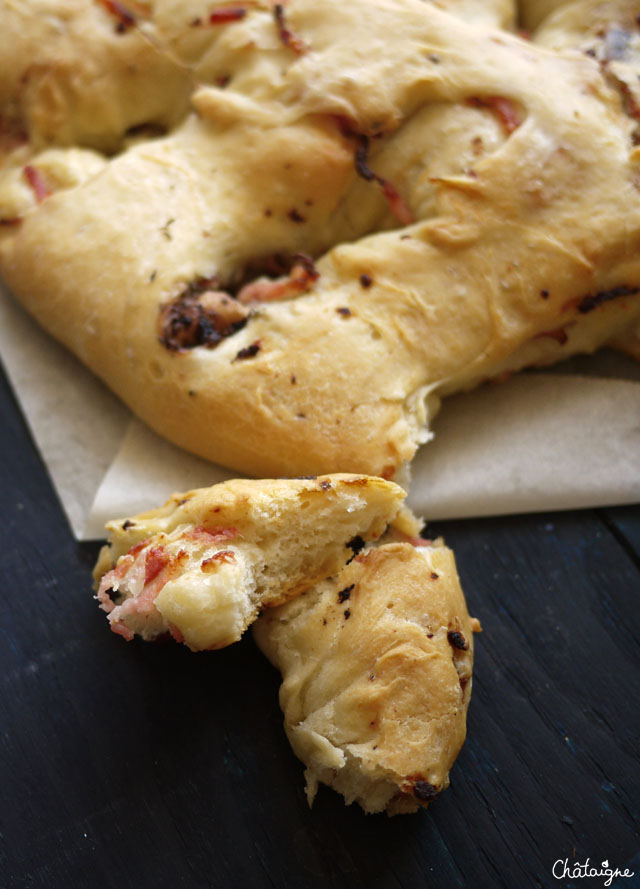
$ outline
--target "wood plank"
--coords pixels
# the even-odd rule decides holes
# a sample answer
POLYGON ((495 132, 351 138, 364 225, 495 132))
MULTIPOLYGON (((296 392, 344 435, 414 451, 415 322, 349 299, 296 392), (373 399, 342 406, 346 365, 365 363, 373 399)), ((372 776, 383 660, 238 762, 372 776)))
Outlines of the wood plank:
MULTIPOLYGON (((194 655, 176 645, 127 644, 110 632, 90 593, 90 572, 98 547, 75 544, 5 383, 0 386, 0 407, 4 420, 0 486, 7 532, 0 556, 2 587, 0 732, 0 885, 5 889, 106 889, 126 887, 277 887, 281 889, 394 889, 561 886, 550 870, 557 859, 608 861, 621 868, 638 854, 640 648, 639 577, 632 554, 594 511, 448 523, 432 528, 454 546, 471 610, 482 620, 467 743, 451 775, 451 788, 425 813, 391 819, 365 815, 325 788, 311 811, 304 800, 302 769, 288 747, 277 702, 278 676, 248 639, 223 651, 194 655)), ((640 509, 613 513, 617 528, 640 519, 640 509)))

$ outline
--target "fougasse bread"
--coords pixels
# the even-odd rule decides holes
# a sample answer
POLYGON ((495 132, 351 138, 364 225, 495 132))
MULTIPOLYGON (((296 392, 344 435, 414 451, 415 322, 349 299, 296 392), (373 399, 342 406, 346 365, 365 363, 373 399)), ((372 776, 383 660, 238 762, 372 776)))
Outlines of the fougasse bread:
POLYGON ((392 482, 364 476, 340 474, 315 478, 271 480, 232 480, 207 488, 174 495, 163 507, 107 524, 109 541, 102 550, 94 573, 100 605, 107 613, 112 630, 129 641, 137 634, 148 641, 169 634, 193 650, 220 648, 238 640, 261 610, 292 598, 317 582, 338 572, 364 543, 379 538, 391 522, 413 534, 416 521, 403 506, 405 492, 392 482))
POLYGON ((350 803, 357 801, 367 813, 386 811, 389 815, 414 811, 434 800, 449 783, 448 773, 464 741, 473 665, 473 631, 480 629, 477 621, 469 617, 451 551, 439 542, 420 541, 418 547, 409 542, 387 543, 361 553, 339 573, 278 608, 268 609, 253 628, 259 646, 283 674, 280 698, 290 745, 306 767, 307 797, 312 803, 320 782, 335 788, 350 803))
POLYGON ((238 640, 252 622, 258 645, 284 676, 280 694, 287 735, 296 754, 306 765, 307 798, 312 804, 320 782, 335 788, 350 803, 357 801, 366 812, 409 813, 432 802, 449 783, 448 773, 464 741, 473 667, 473 633, 480 625, 469 617, 452 554, 441 542, 418 537, 420 523, 403 504, 404 492, 395 484, 379 478, 343 474, 304 479, 234 480, 172 497, 163 507, 108 523, 109 542, 102 550, 94 573, 98 598, 114 632, 130 641, 136 635, 150 641, 169 635, 194 651, 224 647, 238 640))
POLYGON ((33 316, 86 363, 158 432, 195 453, 255 476, 347 471, 394 477, 430 434, 428 426, 442 396, 530 365, 547 363, 612 342, 636 352, 640 309, 640 150, 636 13, 629 2, 531 0, 517 9, 507 0, 424 3, 420 0, 322 0, 130 3, 26 0, 0 5, 0 273, 33 316), (520 19, 530 34, 515 32, 520 19))

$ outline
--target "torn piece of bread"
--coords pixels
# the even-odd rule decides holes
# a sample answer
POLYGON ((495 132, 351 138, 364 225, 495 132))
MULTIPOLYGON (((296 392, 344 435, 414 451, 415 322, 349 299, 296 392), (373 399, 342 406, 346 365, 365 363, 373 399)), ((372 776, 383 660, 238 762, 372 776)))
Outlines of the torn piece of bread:
POLYGON ((341 474, 303 479, 261 480, 231 480, 209 488, 173 495, 162 508, 108 523, 109 543, 102 550, 94 573, 100 607, 107 611, 112 630, 130 641, 136 633, 148 640, 167 633, 193 650, 220 648, 237 640, 263 607, 279 604, 340 570, 363 542, 379 538, 400 510, 406 493, 398 486, 382 479, 358 475, 341 474))
POLYGON ((469 617, 451 551, 439 543, 425 543, 417 547, 408 542, 387 544, 362 552, 339 574, 280 607, 268 610, 253 627, 258 645, 284 676, 279 697, 285 717, 285 728, 295 754, 306 764, 307 796, 311 804, 321 781, 344 795, 347 804, 357 801, 367 813, 386 811, 389 815, 414 811, 432 801, 449 782, 448 773, 464 741, 473 662, 473 630, 479 630, 479 623, 469 617))

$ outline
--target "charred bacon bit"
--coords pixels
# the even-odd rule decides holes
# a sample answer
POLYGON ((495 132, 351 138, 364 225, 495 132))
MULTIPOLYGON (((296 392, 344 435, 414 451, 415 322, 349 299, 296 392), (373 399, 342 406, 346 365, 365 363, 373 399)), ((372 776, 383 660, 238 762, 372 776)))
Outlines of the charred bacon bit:
POLYGON ((469 644, 464 635, 460 632, 456 630, 449 630, 447 634, 447 638, 450 645, 456 649, 465 651, 469 649, 469 644))
POLYGON ((359 176, 367 181, 375 181, 381 188, 384 196, 388 201, 390 210, 402 225, 410 225, 415 221, 415 217, 395 187, 391 183, 375 173, 368 165, 368 156, 370 141, 368 136, 359 134, 354 160, 356 172, 359 176))
POLYGON ((339 307, 335 310, 341 317, 345 318, 349 318, 352 314, 351 310, 347 307, 339 307))
POLYGON ((247 359, 255 357, 260 350, 261 346, 260 340, 254 342, 248 346, 244 348, 240 349, 233 360, 234 361, 247 359))
POLYGON ((216 9, 211 13, 208 20, 211 25, 219 25, 242 20, 247 15, 248 9, 246 5, 235 5, 231 6, 223 6, 216 9))
POLYGON ((368 181, 378 181, 380 185, 385 180, 380 180, 374 172, 370 168, 368 164, 369 140, 368 136, 361 134, 358 138, 358 143, 356 149, 354 161, 356 171, 360 177, 368 181))
POLYGON ((307 292, 319 276, 312 259, 304 254, 296 254, 293 258, 294 264, 287 278, 273 281, 265 278, 261 278, 244 286, 237 294, 237 300, 243 304, 255 302, 265 302, 290 298, 307 292))
POLYGON ((10 218, 0 218, 0 227, 4 226, 5 227, 17 227, 22 223, 22 219, 19 217, 12 217, 10 218))
POLYGON ((580 314, 586 314, 592 311, 603 303, 613 300, 620 297, 637 295, 640 291, 640 286, 633 286, 621 285, 609 290, 596 292, 595 294, 588 294, 583 297, 567 301, 562 308, 562 312, 575 307, 580 314))
POLYGON ((23 171, 25 178, 32 189, 35 195, 37 203, 40 203, 46 199, 51 193, 39 171, 34 167, 30 165, 26 165, 23 169, 23 171))
POLYGON ((351 592, 354 588, 355 584, 351 584, 342 590, 338 592, 338 603, 341 604, 348 600, 350 597, 351 592))
POLYGON ((360 275, 360 283, 363 288, 367 289, 371 287, 373 283, 373 279, 370 275, 365 273, 365 274, 360 275))
POLYGON ((499 96, 485 96, 483 97, 472 97, 467 100, 467 104, 472 107, 480 108, 484 107, 488 108, 494 112, 508 135, 515 131, 523 122, 513 102, 509 99, 499 96))
POLYGON ((283 4, 276 2, 273 11, 279 38, 283 44, 297 55, 304 55, 309 49, 308 45, 300 38, 290 30, 286 23, 283 4))
POLYGON ((358 555, 364 547, 365 543, 364 539, 360 536, 356 535, 345 545, 353 551, 354 555, 358 555))
POLYGON ((424 780, 414 780, 412 790, 413 796, 422 802, 431 802, 438 796, 440 792, 439 788, 424 780))
POLYGON ((135 522, 132 521, 128 519, 127 519, 121 524, 121 528, 124 532, 130 528, 135 526, 135 522))
POLYGON ((200 346, 213 348, 224 338, 230 336, 242 328, 247 323, 249 312, 226 292, 205 290, 204 292, 194 292, 192 284, 188 289, 175 299, 161 308, 159 321, 160 331, 159 341, 170 351, 182 351, 200 346))
POLYGON ((136 25, 136 19, 132 12, 116 0, 97 0, 112 16, 118 19, 115 30, 119 33, 123 33, 136 25))
POLYGON ((534 339, 549 337, 555 340, 560 346, 565 345, 568 340, 568 335, 566 330, 562 327, 551 330, 542 332, 535 335, 534 339))

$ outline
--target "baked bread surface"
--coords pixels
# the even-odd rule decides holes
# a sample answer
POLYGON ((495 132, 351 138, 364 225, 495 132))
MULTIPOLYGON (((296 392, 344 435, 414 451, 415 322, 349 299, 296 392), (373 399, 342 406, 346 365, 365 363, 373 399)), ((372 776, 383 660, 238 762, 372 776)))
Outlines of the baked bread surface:
MULTIPOLYGON (((576 22, 592 4, 558 7, 531 42, 502 29, 515 21, 509 4, 450 4, 450 13, 420 0, 291 1, 283 10, 245 3, 237 19, 211 23, 216 10, 199 3, 159 2, 135 8, 134 23, 120 20, 110 4, 32 2, 3 7, 2 100, 4 162, 0 174, 0 270, 17 296, 35 317, 112 387, 152 427, 192 452, 258 476, 343 470, 393 477, 429 436, 428 423, 442 396, 529 365, 546 363, 617 340, 633 352, 640 309, 640 208, 636 108, 630 100, 629 72, 636 72, 634 40, 604 42, 594 58, 576 22)), ((608 5, 607 22, 620 20, 627 5, 608 5)), ((531 21, 545 17, 530 3, 531 21)))
POLYGON ((469 617, 451 551, 442 545, 420 545, 387 543, 359 554, 340 574, 278 608, 268 610, 254 626, 254 635, 260 647, 284 676, 279 696, 285 719, 285 728, 295 753, 306 765, 307 796, 312 803, 319 782, 327 784, 343 794, 347 803, 357 801, 367 812, 410 813, 434 799, 449 783, 448 773, 464 741, 473 662, 473 630, 480 626, 469 617))

